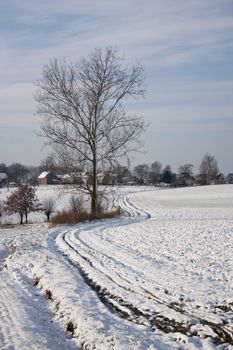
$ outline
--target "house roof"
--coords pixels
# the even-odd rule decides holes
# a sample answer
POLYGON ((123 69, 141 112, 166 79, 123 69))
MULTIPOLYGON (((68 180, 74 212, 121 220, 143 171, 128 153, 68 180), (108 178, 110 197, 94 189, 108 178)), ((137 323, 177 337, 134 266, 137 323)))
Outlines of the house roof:
POLYGON ((62 176, 61 175, 62 179, 68 179, 72 178, 72 176, 68 174, 66 174, 62 176))
POLYGON ((48 171, 45 171, 41 173, 38 177, 38 179, 43 179, 47 177, 49 173, 48 171))

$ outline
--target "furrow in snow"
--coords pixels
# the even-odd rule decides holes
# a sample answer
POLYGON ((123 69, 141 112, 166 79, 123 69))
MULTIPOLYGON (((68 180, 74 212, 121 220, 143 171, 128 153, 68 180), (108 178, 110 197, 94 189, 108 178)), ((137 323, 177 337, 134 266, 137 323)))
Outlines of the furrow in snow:
MULTIPOLYGON (((153 301, 152 308, 157 304, 160 306, 158 312, 158 305, 156 305, 156 311, 151 312, 139 308, 123 298, 122 295, 129 295, 132 299, 134 292, 140 296, 140 292, 136 291, 131 288, 124 286, 125 279, 111 267, 103 271, 98 265, 95 251, 95 256, 90 255, 90 248, 79 236, 74 236, 73 232, 68 231, 62 237, 63 242, 59 246, 61 250, 64 243, 69 247, 66 251, 72 264, 78 268, 84 280, 97 294, 99 298, 110 311, 127 320, 153 328, 157 328, 167 333, 178 331, 187 335, 192 335, 191 326, 193 325, 188 323, 188 317, 196 318, 195 322, 205 325, 211 328, 218 337, 218 341, 221 343, 232 341, 232 337, 229 331, 222 325, 201 318, 184 310, 177 305, 169 304, 165 301, 158 298, 144 287, 140 287, 141 291, 144 291, 143 298, 147 293, 147 298, 153 301), (166 308, 168 308, 171 315, 171 309, 175 318, 170 319, 164 316, 166 313, 166 308), (100 284, 101 278, 99 278, 101 274, 105 282, 100 284), (111 271, 113 275, 118 275, 117 279, 112 278, 111 271), (98 275, 95 279, 96 273, 98 269, 98 275), (122 294, 120 289, 125 289, 122 294), (86 266, 90 265, 91 269, 86 266), (69 253, 72 249, 72 254, 69 253), (162 311, 160 309, 162 304, 162 311)), ((141 214, 139 210, 135 210, 133 206, 128 203, 125 196, 121 196, 118 201, 132 221, 131 222, 143 220, 150 216, 145 213, 141 214)), ((94 235, 107 229, 108 223, 94 225, 85 231, 87 236, 90 232, 94 235)), ((110 225, 114 228, 114 220, 110 225)), ((125 224, 121 221, 120 225, 125 224)), ((59 236, 57 240, 59 245, 59 236)), ((78 231, 82 232, 82 228, 78 231)), ((103 259, 103 254, 100 260, 103 259)), ((115 224, 118 226, 119 222, 115 224)))

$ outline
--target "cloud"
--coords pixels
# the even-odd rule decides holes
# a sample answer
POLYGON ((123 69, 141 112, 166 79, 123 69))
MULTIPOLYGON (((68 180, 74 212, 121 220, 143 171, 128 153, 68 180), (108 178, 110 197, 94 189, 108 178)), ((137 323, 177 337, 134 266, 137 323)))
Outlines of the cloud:
MULTIPOLYGON (((31 134, 35 137, 35 131, 39 129, 39 121, 35 114, 36 110, 36 104, 34 98, 34 94, 35 90, 34 86, 30 83, 18 83, 4 86, 0 86, 0 127, 2 130, 7 129, 9 130, 10 127, 18 129, 17 127, 30 129, 31 134)), ((7 136, 10 137, 10 135, 7 136)))
MULTIPOLYGON (((152 123, 150 144, 154 145, 154 135, 159 130, 165 137, 182 131, 188 133, 193 142, 197 142, 194 133, 218 130, 224 144, 230 143, 228 130, 232 128, 231 122, 233 106, 232 98, 233 78, 232 62, 233 46, 233 13, 232 0, 148 0, 144 2, 140 0, 97 1, 93 0, 42 0, 38 3, 30 0, 9 0, 1 3, 0 22, 0 43, 1 47, 0 64, 1 85, 0 90, 0 125, 2 129, 21 125, 27 127, 27 133, 38 127, 38 122, 35 116, 36 106, 33 97, 33 84, 41 77, 42 67, 53 57, 61 58, 65 56, 72 61, 77 61, 80 57, 88 54, 93 47, 110 45, 117 46, 129 62, 140 61, 145 65, 148 85, 148 92, 145 101, 139 101, 128 105, 131 111, 144 115, 146 119, 152 123)), ((21 132, 25 132, 22 127, 21 132)))
MULTIPOLYGON (((233 22, 232 17, 228 12, 221 13, 222 7, 219 1, 189 1, 189 5, 186 1, 148 1, 147 6, 141 1, 126 1, 120 0, 116 3, 105 1, 98 2, 94 1, 56 1, 55 6, 53 1, 42 1, 39 5, 30 1, 22 0, 21 2, 11 1, 11 8, 14 8, 16 28, 12 24, 12 35, 9 27, 4 45, 6 49, 18 46, 30 50, 37 51, 40 59, 42 48, 50 57, 53 52, 58 55, 69 55, 73 57, 85 53, 94 46, 110 44, 116 45, 129 54, 130 59, 135 56, 147 64, 162 65, 174 65, 191 62, 205 58, 211 59, 213 53, 221 50, 223 56, 225 49, 229 48, 229 43, 232 39, 233 22)), ((10 9, 6 8, 6 22, 10 17, 10 9)), ((226 4, 227 0, 222 2, 226 4)))

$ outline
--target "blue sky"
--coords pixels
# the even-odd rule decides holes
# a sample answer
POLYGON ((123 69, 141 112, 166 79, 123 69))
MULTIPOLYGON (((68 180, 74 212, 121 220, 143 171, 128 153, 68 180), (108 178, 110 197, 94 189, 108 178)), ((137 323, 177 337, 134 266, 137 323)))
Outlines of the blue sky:
POLYGON ((38 165, 50 150, 42 148, 44 140, 35 135, 39 130, 39 121, 35 114, 37 107, 33 97, 36 82, 41 76, 43 66, 53 57, 61 58, 66 57, 73 62, 86 55, 95 47, 112 45, 118 47, 119 52, 130 62, 140 61, 145 67, 147 83, 147 93, 144 100, 137 100, 130 104, 130 112, 141 114, 150 125, 145 135, 144 153, 135 155, 132 165, 159 160, 163 165, 170 164, 174 172, 183 163, 193 163, 196 171, 204 154, 208 152, 216 157, 220 168, 225 174, 233 170, 233 4, 233 0, 147 0, 143 1, 133 0, 84 0, 43 0, 39 2, 31 0, 9 0, 0 2, 0 42, 1 46, 0 63, 0 161, 9 164, 16 161, 29 165, 38 165))

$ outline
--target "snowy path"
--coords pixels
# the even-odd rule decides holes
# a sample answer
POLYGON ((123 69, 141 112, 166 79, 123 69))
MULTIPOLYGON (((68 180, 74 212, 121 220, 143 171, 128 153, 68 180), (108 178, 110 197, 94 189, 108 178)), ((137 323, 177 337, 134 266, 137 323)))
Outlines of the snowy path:
MULTIPOLYGON (((149 343, 138 343, 138 348, 146 348, 153 345, 155 340, 150 333, 152 329, 159 340, 161 335, 155 333, 159 330, 170 335, 174 339, 178 338, 173 336, 179 331, 181 343, 187 343, 187 348, 197 348, 210 346, 208 340, 215 340, 217 344, 228 342, 232 343, 232 325, 222 310, 228 306, 232 316, 232 309, 229 305, 225 305, 227 297, 232 295, 230 286, 226 279, 227 273, 221 272, 222 262, 215 262, 215 250, 206 261, 201 252, 189 253, 187 257, 192 263, 183 264, 184 254, 181 249, 178 258, 176 248, 173 253, 170 247, 165 246, 166 250, 162 253, 151 247, 150 242, 156 223, 144 222, 149 215, 135 208, 128 203, 125 196, 120 196, 120 203, 130 218, 101 223, 92 223, 62 232, 56 236, 56 244, 80 273, 84 281, 109 311, 121 318, 123 327, 127 327, 123 321, 127 321, 134 325, 142 326, 149 331, 147 338, 149 343), (201 272, 206 263, 208 272, 207 276, 201 272), (202 333, 209 337, 207 341, 203 339, 202 333), (191 337, 196 340, 192 344, 191 337)), ((189 230, 190 220, 179 222, 177 228, 174 222, 167 221, 169 232, 175 231, 184 233, 186 240, 189 230)), ((203 218, 200 223, 194 218, 196 234, 211 226, 213 222, 209 219, 203 224, 203 218)), ((231 239, 232 235, 232 230, 226 227, 225 236, 231 239)), ((226 226, 218 217, 214 226, 226 226)), ((164 343, 169 348, 169 335, 164 343)), ((157 227, 161 232, 161 221, 157 227)), ((200 248, 205 243, 201 242, 200 248)), ((127 340, 127 334, 123 338, 127 340)), ((172 348, 177 347, 174 343, 172 348)), ((115 334, 118 340, 119 335, 115 334)), ((142 335, 138 337, 142 339, 142 335)))
MULTIPOLYGON (((30 247, 38 245, 37 240, 32 230, 27 228, 22 238, 23 230, 21 229, 15 232, 11 229, 5 230, 6 234, 5 244, 0 245, 5 248, 11 244, 16 247, 16 251, 9 250, 5 249, 3 257, 7 254, 9 255, 5 262, 0 260, 0 349, 3 350, 41 350, 49 349, 52 350, 63 349, 63 348, 71 350, 77 349, 62 328, 58 321, 54 320, 54 315, 49 306, 47 301, 34 285, 34 280, 30 275, 33 264, 27 252, 30 252, 30 247)), ((3 229, 0 236, 3 242, 3 229)), ((42 234, 44 235, 44 230, 40 228, 42 234)))
MULTIPOLYGON (((0 306, 1 323, 0 332, 0 346, 1 350, 8 349, 36 349, 54 349, 63 348, 65 335, 59 324, 54 323, 53 315, 47 306, 46 300, 34 289, 29 290, 26 283, 16 284, 8 274, 9 273, 1 273, 0 306)), ((67 344, 66 349, 73 349, 67 344)))
POLYGON ((16 252, 6 259, 6 267, 0 271, 0 299, 0 339, 1 349, 87 349, 108 350, 133 349, 137 350, 170 349, 190 350, 195 349, 211 349, 228 350, 233 349, 233 259, 232 255, 233 243, 233 186, 225 188, 209 188, 140 192, 127 195, 122 193, 117 200, 126 213, 122 218, 85 223, 75 226, 57 228, 48 235, 45 228, 18 235, 13 243, 16 247, 16 252))

